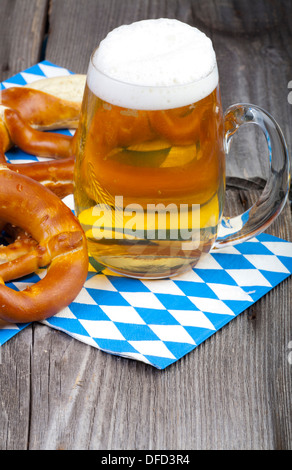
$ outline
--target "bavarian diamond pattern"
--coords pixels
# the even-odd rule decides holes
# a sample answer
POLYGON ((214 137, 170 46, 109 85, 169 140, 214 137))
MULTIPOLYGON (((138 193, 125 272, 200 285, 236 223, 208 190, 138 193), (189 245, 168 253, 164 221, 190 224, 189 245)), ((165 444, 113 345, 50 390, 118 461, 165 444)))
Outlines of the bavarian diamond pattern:
MULTIPOLYGON (((211 252, 202 259, 195 269, 171 279, 153 280, 142 280, 126 278, 113 273, 106 269, 100 270, 95 261, 91 260, 87 279, 83 288, 73 303, 59 313, 42 323, 66 333, 76 339, 108 353, 144 362, 159 369, 163 369, 178 360, 228 323, 292 273, 292 244, 280 239, 264 233, 249 241, 235 246, 211 252)), ((4 82, 1 87, 18 86, 49 76, 65 75, 71 72, 45 61, 4 82)), ((36 273, 6 285, 16 290, 21 290, 45 276, 45 270, 40 270, 36 273)), ((18 325, 0 324, 0 346, 28 325, 18 325)), ((15 149, 6 154, 10 161, 30 161, 36 158, 15 149)), ((65 202, 73 209, 73 197, 66 197, 65 202)))
MULTIPOLYGON (((91 264, 85 285, 73 303, 58 314, 42 323, 64 332, 78 340, 109 353, 141 361, 162 369, 181 358, 245 310, 276 285, 292 273, 292 244, 267 234, 262 234, 257 237, 236 247, 213 252, 207 256, 190 272, 172 279, 152 280, 140 280, 127 278, 114 274, 107 269, 99 273, 91 264), (259 262, 260 256, 264 256, 264 261, 259 262)), ((14 289, 21 290, 45 275, 45 270, 40 270, 32 276, 26 277, 8 285, 14 289)), ((27 325, 4 325, 0 330, 0 342, 3 343, 27 325)))

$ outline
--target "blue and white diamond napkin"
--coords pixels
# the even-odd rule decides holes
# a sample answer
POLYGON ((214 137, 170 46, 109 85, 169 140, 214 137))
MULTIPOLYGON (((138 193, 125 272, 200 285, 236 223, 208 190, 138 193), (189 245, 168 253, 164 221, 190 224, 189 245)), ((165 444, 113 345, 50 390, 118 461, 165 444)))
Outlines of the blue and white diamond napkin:
MULTIPOLYGON (((211 252, 192 270, 175 278, 159 280, 144 280, 132 279, 117 275, 106 269, 100 270, 100 266, 91 260, 87 279, 82 290, 74 301, 60 313, 42 322, 50 327, 63 331, 74 338, 108 353, 142 361, 159 369, 163 369, 178 360, 220 329, 245 310, 292 273, 292 243, 264 233, 250 241, 218 251, 211 252)), ((71 72, 45 61, 4 82, 1 87, 25 84, 47 76, 63 75, 71 72)), ((8 284, 12 289, 21 290, 38 280, 45 274, 45 270, 40 270, 36 273, 8 284)), ((0 325, 0 346, 28 325, 0 325)), ((37 158, 15 149, 7 153, 7 157, 11 162, 15 160, 30 161, 37 158)), ((69 197, 66 201, 70 207, 73 200, 69 197)))

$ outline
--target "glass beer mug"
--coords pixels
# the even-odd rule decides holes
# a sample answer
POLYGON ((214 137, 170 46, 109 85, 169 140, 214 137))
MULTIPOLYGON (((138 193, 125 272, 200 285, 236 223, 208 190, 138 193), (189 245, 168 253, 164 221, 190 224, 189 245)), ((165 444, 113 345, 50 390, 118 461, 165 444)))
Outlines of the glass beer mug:
POLYGON ((246 240, 265 230, 279 213, 286 201, 289 183, 289 160, 284 138, 275 120, 259 107, 248 104, 238 104, 230 107, 223 116, 215 54, 210 40, 197 29, 176 20, 160 19, 142 21, 118 28, 110 33, 93 54, 90 61, 79 126, 76 135, 75 189, 74 196, 76 213, 86 234, 90 255, 103 265, 120 274, 140 278, 164 278, 183 272, 196 264, 204 254, 211 250, 246 240), (228 219, 223 217, 225 190, 225 155, 228 151, 232 137, 240 126, 247 123, 257 124, 263 131, 268 144, 270 163, 270 175, 260 199, 244 214, 228 219))

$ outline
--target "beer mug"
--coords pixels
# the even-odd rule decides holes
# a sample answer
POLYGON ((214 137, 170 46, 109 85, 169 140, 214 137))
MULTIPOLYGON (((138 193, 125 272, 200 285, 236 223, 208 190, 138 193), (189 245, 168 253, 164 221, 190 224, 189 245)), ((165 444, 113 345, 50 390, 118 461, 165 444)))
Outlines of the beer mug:
POLYGON ((284 137, 276 122, 268 113, 256 106, 248 104, 237 104, 229 108, 223 116, 216 59, 211 41, 197 29, 176 20, 160 19, 142 21, 118 28, 111 32, 94 52, 90 60, 79 126, 75 136, 76 149, 74 202, 77 216, 86 234, 90 256, 103 265, 120 274, 138 278, 164 278, 181 273, 194 266, 208 251, 247 240, 265 230, 280 212, 286 200, 289 183, 289 160, 284 137), (269 148, 270 174, 263 192, 258 201, 242 215, 232 218, 223 217, 225 190, 225 156, 228 152, 233 135, 242 124, 255 124, 263 130, 269 148))

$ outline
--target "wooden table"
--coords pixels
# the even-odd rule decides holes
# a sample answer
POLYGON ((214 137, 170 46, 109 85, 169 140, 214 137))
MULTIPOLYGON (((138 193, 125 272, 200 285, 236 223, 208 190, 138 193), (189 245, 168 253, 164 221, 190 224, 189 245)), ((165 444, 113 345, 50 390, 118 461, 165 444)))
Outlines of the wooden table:
MULTIPOLYGON (((186 356, 161 372, 146 364, 109 355, 39 323, 32 324, 1 347, 0 384, 0 450, 28 449, 33 450, 56 449, 158 450, 223 449, 292 449, 292 365, 290 360, 292 335, 291 296, 292 279, 288 278, 246 311, 186 356)), ((121 24, 146 18, 173 17, 197 26, 212 38, 218 61, 224 110, 233 102, 250 102, 263 107, 272 113, 283 129, 290 152, 292 148, 292 106, 288 101, 288 83, 292 78, 292 1, 212 0, 0 0, 0 79, 4 79, 42 60, 46 59, 80 73, 86 73, 91 52, 108 31, 121 24)), ((261 132, 246 130, 234 143, 228 167, 229 175, 240 179, 241 190, 228 190, 229 203, 227 209, 239 212, 257 198, 259 185, 266 174, 265 158, 257 160, 252 155, 264 148, 261 132), (252 191, 247 179, 253 181, 252 191)), ((288 203, 277 221, 268 229, 270 233, 292 242, 290 208, 288 203)))

